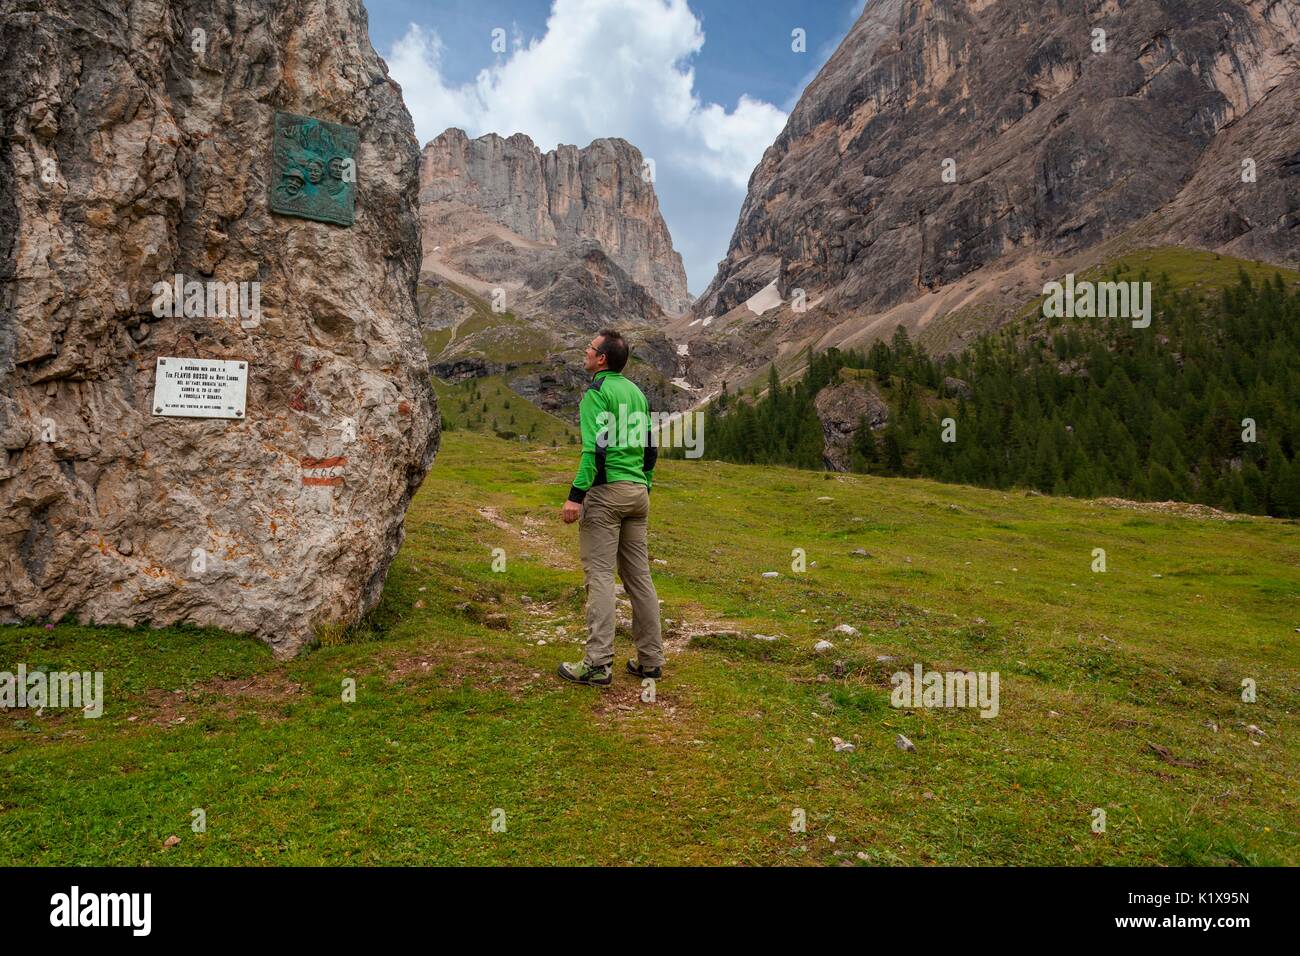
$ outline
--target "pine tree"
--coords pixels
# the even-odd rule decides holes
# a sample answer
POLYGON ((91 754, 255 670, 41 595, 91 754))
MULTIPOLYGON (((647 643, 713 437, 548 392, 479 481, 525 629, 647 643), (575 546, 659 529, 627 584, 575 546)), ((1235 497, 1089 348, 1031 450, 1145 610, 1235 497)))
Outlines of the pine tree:
POLYGON ((864 415, 859 419, 851 441, 851 459, 857 463, 853 470, 863 472, 870 472, 874 469, 879 461, 879 452, 874 433, 864 415))
POLYGON ((897 424, 891 423, 885 430, 883 438, 884 452, 884 465, 886 474, 895 475, 902 474, 904 465, 903 458, 903 444, 899 434, 899 430, 897 424))
POLYGON ((1277 469, 1272 479, 1269 496, 1272 507, 1271 513, 1280 517, 1300 518, 1300 460, 1283 462, 1277 469))

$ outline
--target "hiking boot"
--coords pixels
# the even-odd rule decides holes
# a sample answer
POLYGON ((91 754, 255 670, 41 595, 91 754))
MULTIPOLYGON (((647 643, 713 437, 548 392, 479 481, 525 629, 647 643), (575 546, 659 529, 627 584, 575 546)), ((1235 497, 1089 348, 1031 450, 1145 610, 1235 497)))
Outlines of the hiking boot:
POLYGON ((648 668, 644 668, 636 661, 629 659, 626 665, 628 673, 641 678, 661 679, 662 675, 662 667, 648 668))
POLYGON ((561 663, 558 668, 558 675, 563 679, 571 682, 601 687, 609 687, 612 682, 612 668, 608 665, 600 667, 592 666, 583 661, 574 663, 561 663))

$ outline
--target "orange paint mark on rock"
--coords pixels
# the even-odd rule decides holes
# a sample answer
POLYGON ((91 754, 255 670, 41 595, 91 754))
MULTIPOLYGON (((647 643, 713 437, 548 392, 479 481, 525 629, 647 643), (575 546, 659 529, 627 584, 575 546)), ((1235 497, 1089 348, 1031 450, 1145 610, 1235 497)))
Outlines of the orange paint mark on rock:
POLYGON ((343 484, 343 473, 348 459, 344 456, 320 459, 308 457, 301 458, 300 463, 302 470, 302 485, 307 486, 338 486, 343 484))

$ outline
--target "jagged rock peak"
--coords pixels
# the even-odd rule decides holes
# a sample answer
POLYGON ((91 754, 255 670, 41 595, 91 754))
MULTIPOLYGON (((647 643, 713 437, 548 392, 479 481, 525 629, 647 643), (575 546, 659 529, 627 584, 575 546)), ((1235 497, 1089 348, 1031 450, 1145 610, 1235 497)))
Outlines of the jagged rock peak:
POLYGON ((426 216, 425 242, 430 250, 448 239, 429 225, 434 220, 441 224, 455 220, 436 207, 459 204, 482 213, 524 240, 563 247, 586 238, 598 241, 612 259, 649 292, 667 314, 676 315, 686 310, 691 303, 681 256, 675 250, 642 155, 636 147, 620 138, 599 138, 584 148, 564 144, 544 154, 523 132, 504 137, 493 132, 471 140, 461 129, 450 128, 425 146, 421 161, 421 207, 436 213, 426 216))

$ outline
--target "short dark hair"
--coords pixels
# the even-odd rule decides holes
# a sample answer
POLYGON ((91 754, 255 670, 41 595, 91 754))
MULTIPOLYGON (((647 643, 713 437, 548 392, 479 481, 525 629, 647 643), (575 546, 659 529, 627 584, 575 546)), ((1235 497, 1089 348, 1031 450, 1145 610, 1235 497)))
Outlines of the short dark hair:
POLYGON ((621 372, 626 366, 629 355, 629 351, 627 343, 620 333, 613 329, 602 329, 597 333, 602 339, 598 352, 606 356, 608 369, 615 372, 621 372))

